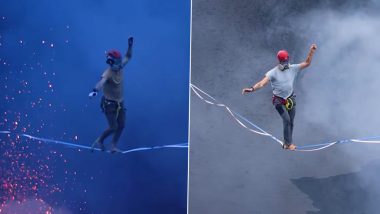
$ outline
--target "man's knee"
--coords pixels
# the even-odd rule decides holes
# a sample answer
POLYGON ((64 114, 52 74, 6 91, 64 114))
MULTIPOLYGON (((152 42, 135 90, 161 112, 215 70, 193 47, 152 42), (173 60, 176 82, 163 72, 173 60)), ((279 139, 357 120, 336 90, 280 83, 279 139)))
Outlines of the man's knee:
POLYGON ((109 125, 111 126, 108 128, 114 132, 117 131, 118 127, 118 124, 115 122, 117 121, 113 122, 112 121, 109 125))
POLYGON ((290 121, 290 125, 293 129, 294 125, 294 121, 290 121))
POLYGON ((125 126, 125 113, 123 112, 121 116, 120 114, 120 118, 118 120, 118 128, 119 130, 123 130, 125 126))
POLYGON ((118 128, 117 126, 111 126, 113 127, 109 127, 109 130, 112 132, 116 132, 118 128))
POLYGON ((291 120, 288 118, 290 117, 282 116, 284 126, 292 126, 293 124, 291 120))
POLYGON ((123 130, 125 128, 125 124, 123 123, 119 124, 118 123, 117 129, 119 130, 123 130))

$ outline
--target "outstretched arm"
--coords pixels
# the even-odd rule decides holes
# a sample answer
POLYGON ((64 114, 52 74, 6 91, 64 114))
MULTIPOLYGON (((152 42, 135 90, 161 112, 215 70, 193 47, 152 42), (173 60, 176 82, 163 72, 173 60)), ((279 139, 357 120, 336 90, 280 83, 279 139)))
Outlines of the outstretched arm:
POLYGON ((128 47, 127 54, 126 52, 124 59, 123 57, 122 66, 124 67, 132 57, 132 51, 133 41, 133 37, 129 37, 128 40, 128 47))
POLYGON ((101 79, 95 86, 94 91, 98 91, 102 89, 104 84, 107 80, 106 75, 103 75, 101 79))
POLYGON ((103 88, 103 86, 107 80, 108 77, 107 72, 108 71, 104 72, 102 76, 100 81, 96 84, 92 91, 92 92, 89 93, 89 97, 93 97, 97 95, 99 91, 103 88))
POLYGON ((300 63, 300 68, 303 69, 309 66, 311 63, 313 56, 314 53, 317 48, 316 44, 312 44, 310 48, 310 50, 308 54, 307 58, 304 62, 300 63))
POLYGON ((264 78, 253 86, 249 88, 244 88, 242 92, 242 94, 243 94, 255 91, 260 89, 266 85, 267 85, 267 84, 269 81, 269 77, 265 76, 264 78))

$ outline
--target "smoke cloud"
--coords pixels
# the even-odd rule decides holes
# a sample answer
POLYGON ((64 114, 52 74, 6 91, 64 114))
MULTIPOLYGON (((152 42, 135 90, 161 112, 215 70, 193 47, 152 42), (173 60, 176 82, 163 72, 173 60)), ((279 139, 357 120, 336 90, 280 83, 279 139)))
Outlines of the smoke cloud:
POLYGON ((37 213, 52 214, 52 213, 57 214, 72 214, 72 212, 67 209, 63 207, 60 207, 54 208, 42 200, 30 198, 22 202, 16 201, 11 201, 4 204, 0 209, 0 213, 9 214, 33 214, 37 213))
POLYGON ((379 101, 376 96, 380 82, 380 77, 378 69, 380 65, 380 52, 378 51, 379 43, 377 38, 380 32, 380 24, 378 15, 366 14, 362 12, 355 12, 348 14, 337 13, 333 11, 316 11, 305 16, 312 26, 318 26, 310 29, 309 24, 300 22, 300 24, 305 30, 304 35, 310 35, 308 40, 317 42, 320 47, 316 55, 316 59, 312 66, 303 77, 301 84, 305 95, 303 97, 305 101, 304 105, 305 109, 319 109, 311 114, 305 111, 302 118, 308 121, 317 123, 323 126, 329 127, 329 130, 334 133, 342 133, 349 136, 366 136, 379 134, 380 117, 376 117, 378 110, 379 101))

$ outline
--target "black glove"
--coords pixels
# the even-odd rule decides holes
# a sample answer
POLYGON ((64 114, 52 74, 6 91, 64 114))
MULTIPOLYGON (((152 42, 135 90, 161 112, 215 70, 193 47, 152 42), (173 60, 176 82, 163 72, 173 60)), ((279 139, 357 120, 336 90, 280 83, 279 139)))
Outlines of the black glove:
POLYGON ((129 37, 128 40, 128 45, 131 46, 133 45, 133 37, 129 37))

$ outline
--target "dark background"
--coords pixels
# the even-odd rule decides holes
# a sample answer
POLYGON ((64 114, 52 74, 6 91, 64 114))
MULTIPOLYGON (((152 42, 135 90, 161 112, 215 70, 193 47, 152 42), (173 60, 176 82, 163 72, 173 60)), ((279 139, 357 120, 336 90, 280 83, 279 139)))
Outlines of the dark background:
POLYGON ((119 143, 121 149, 125 150, 139 147, 169 144, 186 143, 188 134, 188 95, 190 31, 190 1, 102 1, 54 1, 31 1, 2 2, 0 9, 0 46, 1 130, 10 130, 14 134, 1 136, 1 182, 0 192, 3 211, 21 213, 51 210, 56 213, 185 213, 187 188, 187 149, 168 149, 131 153, 127 155, 95 153, 32 141, 17 137, 18 132, 89 146, 107 126, 106 121, 99 107, 100 96, 90 100, 87 96, 107 66, 105 62, 105 52, 110 49, 119 49, 123 54, 127 49, 129 35, 135 38, 133 58, 125 68, 125 102, 127 109, 126 127, 119 143))
MULTIPOLYGON (((300 145, 323 143, 344 139, 378 136, 380 126, 378 88, 380 84, 378 40, 380 25, 378 12, 380 7, 380 2, 376 0, 356 1, 325 0, 289 1, 260 0, 256 1, 242 0, 233 1, 221 0, 193 0, 191 82, 280 139, 282 138, 282 121, 271 102, 271 87, 267 86, 263 89, 252 94, 241 96, 242 88, 251 86, 263 78, 265 73, 277 64, 276 54, 279 49, 289 50, 291 63, 298 63, 305 60, 311 44, 316 43, 318 47, 311 66, 300 74, 296 85, 297 111, 295 120, 294 143, 300 145)), ((256 135, 242 128, 233 120, 225 109, 206 104, 191 93, 189 197, 189 210, 191 214, 204 213, 310 213, 378 213, 379 207, 380 188, 378 184, 380 147, 376 145, 356 144, 338 145, 319 152, 307 153, 283 151, 278 143, 267 137, 256 135)))

